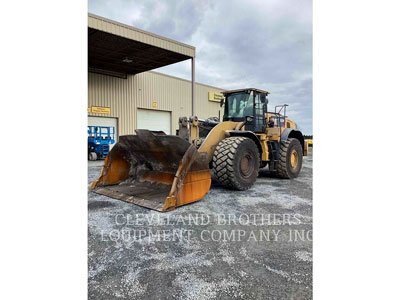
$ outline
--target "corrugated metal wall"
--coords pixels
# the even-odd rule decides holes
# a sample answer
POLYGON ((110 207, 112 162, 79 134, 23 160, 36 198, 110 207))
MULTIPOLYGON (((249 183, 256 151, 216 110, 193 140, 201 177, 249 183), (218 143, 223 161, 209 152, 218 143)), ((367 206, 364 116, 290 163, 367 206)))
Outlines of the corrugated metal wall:
MULTIPOLYGON (((103 75, 93 73, 89 73, 88 84, 88 107, 96 106, 111 107, 111 114, 105 115, 106 114, 87 113, 91 116, 106 116, 118 118, 118 132, 120 135, 133 134, 137 124, 137 108, 141 108, 159 110, 170 111, 172 115, 172 134, 178 129, 178 120, 180 116, 191 116, 191 82, 189 81, 154 72, 144 72, 124 79, 103 75), (157 107, 153 107, 153 102, 157 103, 157 107)), ((218 116, 218 111, 220 110, 219 103, 208 101, 208 92, 221 92, 221 89, 200 84, 196 84, 195 107, 196 115, 201 119, 213 116, 218 116)))

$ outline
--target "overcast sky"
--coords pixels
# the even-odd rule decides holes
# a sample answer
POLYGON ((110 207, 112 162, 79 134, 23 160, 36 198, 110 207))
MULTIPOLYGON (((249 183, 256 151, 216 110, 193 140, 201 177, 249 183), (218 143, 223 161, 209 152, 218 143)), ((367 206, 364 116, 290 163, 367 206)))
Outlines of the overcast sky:
MULTIPOLYGON (((196 81, 226 89, 233 89, 249 87, 259 88, 269 91, 269 110, 273 110, 273 105, 288 103, 287 115, 295 121, 305 134, 312 134, 312 0, 272 0, 248 1, 222 0, 218 1, 196 0, 170 0, 166 1, 156 0, 89 0, 89 12, 149 31, 196 47, 196 81)), ((156 71, 187 79, 191 77, 190 60, 176 64, 155 70, 156 71)))

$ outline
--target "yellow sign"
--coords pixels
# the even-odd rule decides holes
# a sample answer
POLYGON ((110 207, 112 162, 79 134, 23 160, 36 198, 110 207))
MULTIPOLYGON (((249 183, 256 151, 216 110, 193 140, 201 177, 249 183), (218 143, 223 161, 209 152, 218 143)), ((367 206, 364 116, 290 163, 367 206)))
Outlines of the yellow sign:
POLYGON ((110 114, 111 114, 111 108, 109 107, 98 107, 92 106, 92 113, 110 114))
POLYGON ((152 105, 154 108, 157 108, 157 104, 158 106, 157 102, 153 102, 152 105))
POLYGON ((92 112, 91 111, 90 107, 88 107, 88 113, 92 112))
POLYGON ((216 92, 210 92, 208 93, 209 99, 209 101, 218 102, 222 101, 220 100, 223 99, 224 99, 224 97, 222 93, 216 92))

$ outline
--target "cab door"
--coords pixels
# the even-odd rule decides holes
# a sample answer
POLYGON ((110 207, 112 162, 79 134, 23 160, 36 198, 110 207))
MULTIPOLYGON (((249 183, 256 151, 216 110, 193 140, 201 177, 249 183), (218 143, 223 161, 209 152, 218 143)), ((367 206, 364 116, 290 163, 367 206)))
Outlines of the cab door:
POLYGON ((261 100, 261 94, 259 93, 255 93, 254 100, 254 117, 255 115, 254 122, 254 132, 260 133, 264 133, 266 129, 266 121, 265 117, 264 104, 261 100))

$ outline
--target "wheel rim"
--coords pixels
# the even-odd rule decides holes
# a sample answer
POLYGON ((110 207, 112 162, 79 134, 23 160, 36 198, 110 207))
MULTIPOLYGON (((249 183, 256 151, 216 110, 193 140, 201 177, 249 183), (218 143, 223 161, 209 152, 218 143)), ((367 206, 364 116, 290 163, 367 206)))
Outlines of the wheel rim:
POLYGON ((240 172, 242 176, 246 178, 250 177, 254 170, 254 163, 253 158, 249 153, 245 153, 241 159, 240 164, 240 172))
POLYGON ((299 161, 299 159, 298 152, 295 150, 293 150, 290 157, 290 162, 292 169, 296 169, 298 165, 299 161))

